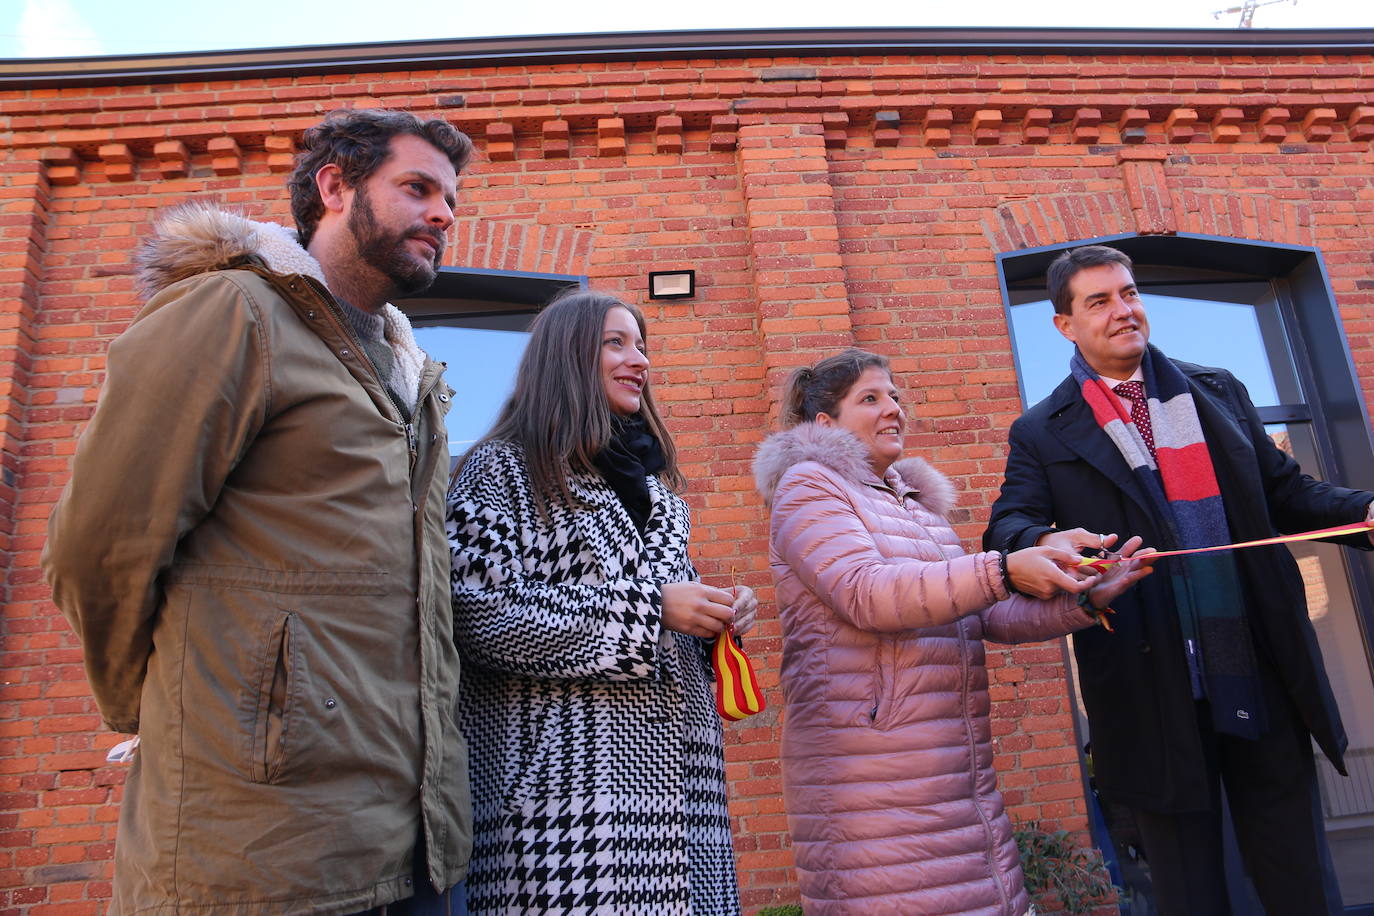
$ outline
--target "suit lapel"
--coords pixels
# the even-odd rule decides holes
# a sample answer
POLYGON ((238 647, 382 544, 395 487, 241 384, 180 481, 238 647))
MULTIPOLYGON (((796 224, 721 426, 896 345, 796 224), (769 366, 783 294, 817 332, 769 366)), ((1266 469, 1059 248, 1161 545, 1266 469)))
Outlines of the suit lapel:
POLYGON ((1118 450, 1098 424, 1070 375, 1051 395, 1050 414, 1047 429, 1064 446, 1106 477, 1133 500, 1147 516, 1153 513, 1147 493, 1118 450))

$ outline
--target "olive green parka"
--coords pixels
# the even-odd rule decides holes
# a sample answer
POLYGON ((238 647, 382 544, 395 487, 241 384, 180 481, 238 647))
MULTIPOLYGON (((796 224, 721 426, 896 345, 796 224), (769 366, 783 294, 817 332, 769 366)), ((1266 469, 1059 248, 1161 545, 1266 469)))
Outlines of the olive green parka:
POLYGON ((385 388, 326 288, 320 267, 287 230, 196 205, 170 210, 139 259, 151 300, 109 350, 107 377, 94 415, 77 448, 70 481, 53 512, 43 562, 57 604, 79 634, 91 687, 106 725, 142 741, 126 782, 116 845, 113 913, 351 913, 412 895, 412 863, 421 830, 431 882, 443 889, 463 879, 472 841, 466 750, 455 721, 459 665, 453 637, 443 503, 449 466, 444 421, 452 395, 437 365, 419 351, 404 315, 385 306, 386 338, 397 358, 392 392, 385 388))

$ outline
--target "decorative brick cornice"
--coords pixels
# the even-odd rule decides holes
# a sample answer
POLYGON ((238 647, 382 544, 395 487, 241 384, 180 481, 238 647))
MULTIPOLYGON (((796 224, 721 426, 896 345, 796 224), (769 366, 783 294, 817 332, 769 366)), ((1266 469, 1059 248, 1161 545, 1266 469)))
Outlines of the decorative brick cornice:
POLYGON ((739 117, 732 115, 716 115, 710 121, 709 148, 714 152, 723 152, 730 151, 736 148, 739 125, 739 117))
POLYGON ((514 128, 510 123, 494 122, 486 126, 485 137, 487 158, 494 162, 514 160, 515 156, 515 135, 514 128))
POLYGON ((901 139, 901 113, 892 109, 875 112, 873 127, 873 144, 877 147, 894 147, 898 145, 901 139))
POLYGON ((681 154, 684 148, 683 133, 683 119, 675 115, 662 115, 657 118, 655 124, 655 150, 661 154, 681 154))
POLYGON ((1282 143, 1287 137, 1288 126, 1291 116, 1289 109, 1281 107, 1271 107, 1263 110, 1260 115, 1257 126, 1258 139, 1262 142, 1282 143))
POLYGON ((1150 114, 1148 110, 1143 108, 1125 108, 1117 120, 1117 125, 1121 142, 1128 144, 1141 144, 1147 139, 1147 126, 1150 122, 1150 114))
POLYGON ((1050 138, 1050 127, 1054 114, 1052 109, 1041 107, 1029 109, 1022 123, 1022 135, 1024 143, 1033 144, 1043 144, 1048 142, 1050 138))
POLYGON ((1094 144, 1101 141, 1101 126, 1103 119, 1101 110, 1096 108, 1080 108, 1075 111, 1071 125, 1073 142, 1080 144, 1094 144))
POLYGON ((1362 142, 1374 139, 1374 106, 1361 105, 1353 109, 1347 119, 1347 129, 1352 142, 1362 142))
MULTIPOLYGON (((785 122, 811 107, 821 120, 826 148, 924 146, 932 148, 1003 145, 1113 145, 1191 147, 1199 144, 1282 143, 1296 130, 1307 144, 1374 141, 1374 106, 1354 102, 1268 105, 1216 102, 1144 107, 1113 104, 1048 105, 1029 95, 984 96, 970 109, 968 95, 912 95, 848 95, 834 98, 694 99, 570 105, 521 105, 440 113, 472 137, 489 162, 507 162, 526 155, 550 159, 570 157, 577 134, 592 136, 599 156, 624 156, 630 134, 646 133, 654 151, 671 156, 699 151, 727 152, 736 148, 739 114, 785 122)), ((318 120, 292 118, 274 122, 247 120, 214 126, 198 123, 114 127, 108 130, 61 128, 9 133, 9 148, 38 157, 51 164, 50 181, 58 187, 82 181, 84 161, 101 163, 88 180, 132 181, 142 159, 164 179, 186 177, 200 155, 208 156, 210 169, 219 176, 241 175, 254 151, 265 151, 269 172, 289 172, 301 133, 318 120)))
POLYGON ((624 155, 626 149, 625 130, 625 122, 621 117, 599 119, 596 126, 597 148, 598 155, 607 157, 624 155))
POLYGON ((207 152, 210 156, 211 168, 216 175, 225 176, 239 174, 243 167, 243 155, 239 144, 233 136, 212 137, 207 143, 207 152))
POLYGON ((1001 110, 991 109, 980 109, 974 113, 971 123, 973 142, 978 145, 997 145, 1001 140, 1001 129, 1003 121, 1003 116, 1001 110))
POLYGON ((1211 120, 1212 140, 1217 143, 1235 143, 1241 139, 1241 125, 1244 119, 1244 112, 1238 107, 1225 107, 1217 110, 1211 120))
POLYGON ((157 143, 154 148, 154 155, 157 161, 157 167, 163 179, 173 179, 185 177, 189 173, 190 163, 190 153, 185 143, 179 140, 168 140, 157 143))
POLYGON ((1307 141, 1313 143, 1323 143, 1328 141, 1332 138, 1333 128, 1338 116, 1334 108, 1320 107, 1309 111, 1302 120, 1301 129, 1307 141))
POLYGON ((541 153, 545 159, 567 159, 570 154, 570 134, 568 121, 560 119, 543 121, 541 129, 542 136, 541 153))
POLYGON ((267 163, 269 170, 275 173, 288 172, 293 168, 295 159, 296 145, 295 138, 289 135, 272 135, 264 138, 264 148, 267 154, 267 163))
POLYGON ((1192 142, 1196 136, 1195 129, 1200 117, 1195 109, 1180 107, 1170 111, 1164 122, 1165 135, 1170 143, 1186 144, 1192 142))
POLYGON ((934 147, 948 146, 952 138, 953 113, 950 109, 940 108, 931 108, 925 114, 923 129, 925 144, 934 147))

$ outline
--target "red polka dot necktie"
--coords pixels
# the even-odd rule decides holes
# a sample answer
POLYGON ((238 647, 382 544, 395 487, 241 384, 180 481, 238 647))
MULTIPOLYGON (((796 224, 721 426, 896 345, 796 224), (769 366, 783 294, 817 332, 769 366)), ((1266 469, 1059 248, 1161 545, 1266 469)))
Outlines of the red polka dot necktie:
POLYGON ((1146 396, 1142 381, 1128 381, 1117 384, 1113 389, 1119 396, 1129 399, 1131 406, 1131 418, 1152 457, 1157 460, 1156 449, 1146 396))

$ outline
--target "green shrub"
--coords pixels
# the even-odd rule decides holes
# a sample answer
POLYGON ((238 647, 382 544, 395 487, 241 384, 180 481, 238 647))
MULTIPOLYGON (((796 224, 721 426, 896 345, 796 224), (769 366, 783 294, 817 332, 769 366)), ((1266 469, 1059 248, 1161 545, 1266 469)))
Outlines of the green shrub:
POLYGON ((755 916, 803 916, 803 911, 800 904, 787 904, 783 905, 765 907, 756 912, 755 916))
POLYGON ((1041 829, 1037 823, 1015 825, 1014 836, 1020 855, 1028 891, 1034 898, 1046 893, 1055 896, 1065 911, 1076 916, 1089 913, 1095 905, 1111 898, 1118 890, 1113 883, 1097 849, 1075 846, 1069 831, 1061 830, 1050 832, 1041 829))

